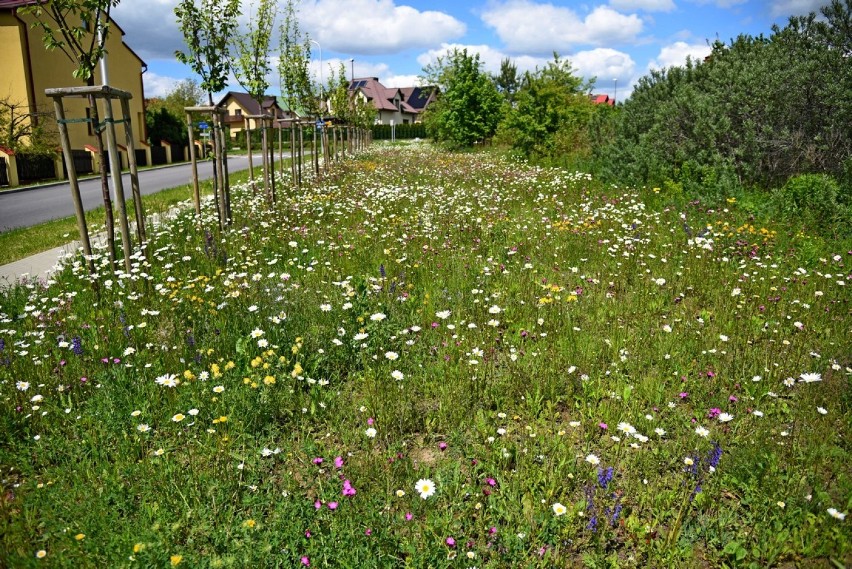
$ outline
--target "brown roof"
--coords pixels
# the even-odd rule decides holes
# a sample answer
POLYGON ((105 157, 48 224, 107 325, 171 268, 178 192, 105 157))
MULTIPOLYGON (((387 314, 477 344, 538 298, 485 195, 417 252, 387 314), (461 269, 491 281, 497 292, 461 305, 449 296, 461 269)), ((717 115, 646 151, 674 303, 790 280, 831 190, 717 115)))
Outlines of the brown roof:
POLYGON ((349 89, 353 91, 358 90, 362 92, 378 111, 398 111, 393 101, 399 94, 401 112, 416 114, 422 111, 432 98, 431 91, 427 88, 414 87, 398 88, 389 88, 382 85, 376 77, 356 78, 350 84, 349 89))
POLYGON ((234 92, 229 91, 220 101, 217 106, 223 106, 228 98, 232 98, 245 110, 247 115, 259 115, 272 109, 276 117, 283 117, 285 112, 281 109, 275 96, 266 96, 263 100, 261 105, 250 95, 246 93, 234 92))

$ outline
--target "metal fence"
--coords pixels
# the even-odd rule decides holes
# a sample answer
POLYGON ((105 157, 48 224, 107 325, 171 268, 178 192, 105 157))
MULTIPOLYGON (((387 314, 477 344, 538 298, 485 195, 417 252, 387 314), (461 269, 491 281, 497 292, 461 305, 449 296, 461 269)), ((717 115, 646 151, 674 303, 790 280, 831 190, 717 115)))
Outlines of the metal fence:
POLYGON ((17 154, 17 170, 19 182, 23 184, 36 181, 56 178, 55 163, 53 157, 49 155, 27 154, 17 154))
MULTIPOLYGON (((72 155, 75 171, 79 175, 92 174, 94 170, 91 153, 85 150, 72 150, 72 155)), ((66 179, 68 178, 67 169, 64 160, 63 161, 63 172, 66 179)))
POLYGON ((151 150, 151 155, 152 165, 161 165, 167 163, 167 159, 166 148, 161 146, 152 146, 150 150, 151 150))

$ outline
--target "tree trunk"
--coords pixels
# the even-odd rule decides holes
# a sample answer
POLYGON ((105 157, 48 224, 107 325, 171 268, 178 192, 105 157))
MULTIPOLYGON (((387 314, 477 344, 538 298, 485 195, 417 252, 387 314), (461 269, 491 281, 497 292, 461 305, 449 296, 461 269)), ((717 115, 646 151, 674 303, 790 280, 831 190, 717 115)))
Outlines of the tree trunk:
MULTIPOLYGON (((90 110, 90 114, 92 129, 95 136, 97 154, 100 165, 100 177, 102 193, 102 199, 104 204, 105 214, 105 227, 110 269, 111 273, 115 271, 115 266, 116 256, 114 216, 106 169, 106 164, 102 134, 100 127, 99 115, 96 100, 94 96, 89 96, 88 99, 90 110)), ((90 86, 93 86, 93 79, 89 79, 90 86)))

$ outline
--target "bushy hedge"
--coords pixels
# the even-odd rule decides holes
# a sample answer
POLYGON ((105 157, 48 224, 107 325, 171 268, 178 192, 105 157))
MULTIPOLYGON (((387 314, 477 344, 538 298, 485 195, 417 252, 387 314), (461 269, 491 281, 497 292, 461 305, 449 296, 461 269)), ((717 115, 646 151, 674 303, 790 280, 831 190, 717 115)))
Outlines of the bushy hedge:
MULTIPOLYGON (((396 139, 402 139, 427 138, 426 127, 420 123, 405 123, 395 125, 395 132, 394 134, 396 139)), ((392 136, 392 127, 388 124, 376 124, 371 127, 374 140, 390 140, 392 136)))

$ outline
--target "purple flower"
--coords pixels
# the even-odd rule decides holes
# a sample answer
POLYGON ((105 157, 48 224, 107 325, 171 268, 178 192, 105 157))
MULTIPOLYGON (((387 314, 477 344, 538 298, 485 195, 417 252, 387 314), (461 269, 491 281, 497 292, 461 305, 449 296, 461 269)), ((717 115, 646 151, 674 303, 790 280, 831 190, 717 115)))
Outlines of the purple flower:
POLYGON ((334 467, 338 469, 342 468, 344 464, 344 462, 341 456, 337 456, 334 460, 334 467))
POLYGON ((438 446, 441 451, 443 451, 447 448, 447 444, 443 441, 439 443, 438 446))
POLYGON ((605 469, 598 468, 598 479, 600 486, 605 490, 613 477, 613 467, 608 467, 609 468, 605 469))
POLYGON ((334 501, 328 503, 328 508, 331 510, 336 510, 338 507, 338 502, 334 501))
POLYGON ((342 494, 345 496, 353 496, 356 494, 356 490, 351 485, 350 481, 347 478, 343 483, 343 487, 342 494))
POLYGON ((455 547, 456 543, 455 539, 452 537, 447 537, 446 539, 446 543, 450 548, 455 547))
POLYGON ((323 462, 323 458, 321 457, 317 457, 312 460, 313 464, 322 464, 323 462))

